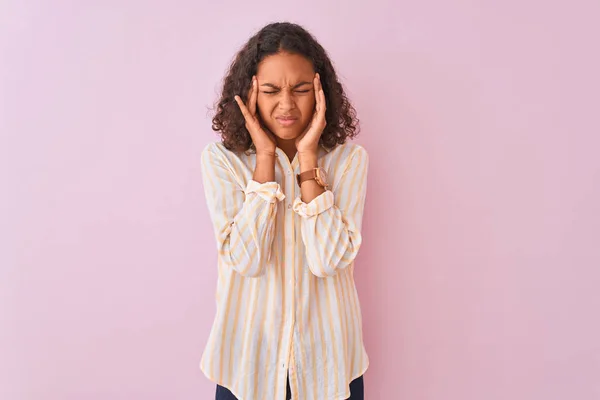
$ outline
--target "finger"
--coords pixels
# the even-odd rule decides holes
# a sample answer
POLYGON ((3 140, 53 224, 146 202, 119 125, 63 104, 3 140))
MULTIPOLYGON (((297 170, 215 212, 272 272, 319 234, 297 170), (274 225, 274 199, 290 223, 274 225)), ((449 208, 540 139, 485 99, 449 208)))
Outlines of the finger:
POLYGON ((238 105, 247 123, 249 123, 251 118, 251 116, 248 110, 242 100, 238 95, 235 95, 234 98, 238 105))
POLYGON ((325 114, 326 108, 326 101, 323 89, 321 88, 319 92, 320 104, 320 112, 323 114, 325 114))
POLYGON ((317 72, 317 77, 319 89, 318 91, 319 105, 319 112, 324 114, 326 110, 326 102, 323 88, 320 80, 320 76, 317 72))
POLYGON ((253 76, 251 88, 251 93, 249 97, 249 112, 253 115, 257 114, 256 113, 256 106, 258 91, 258 86, 257 77, 253 76))
POLYGON ((318 113, 319 108, 319 104, 320 100, 319 95, 320 86, 320 82, 318 73, 316 73, 314 78, 313 81, 313 85, 315 97, 315 109, 318 113))
POLYGON ((320 75, 317 76, 318 82, 318 91, 317 96, 319 100, 318 102, 319 104, 319 112, 323 114, 325 113, 326 108, 326 104, 324 92, 323 87, 320 80, 320 75))

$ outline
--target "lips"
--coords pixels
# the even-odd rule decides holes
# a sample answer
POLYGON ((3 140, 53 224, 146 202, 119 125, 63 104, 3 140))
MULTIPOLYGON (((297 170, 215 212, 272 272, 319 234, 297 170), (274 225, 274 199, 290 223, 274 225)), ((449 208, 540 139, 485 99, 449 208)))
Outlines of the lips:
POLYGON ((282 116, 280 117, 276 117, 276 120, 283 126, 289 126, 293 124, 297 121, 297 118, 289 116, 282 116))

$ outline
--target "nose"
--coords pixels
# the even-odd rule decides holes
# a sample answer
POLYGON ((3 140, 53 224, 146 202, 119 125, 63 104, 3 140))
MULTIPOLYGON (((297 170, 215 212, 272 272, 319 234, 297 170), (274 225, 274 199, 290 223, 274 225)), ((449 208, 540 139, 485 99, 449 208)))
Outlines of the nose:
POLYGON ((286 90, 282 90, 281 95, 279 102, 279 108, 280 110, 285 111, 290 110, 295 108, 295 103, 294 99, 292 95, 289 91, 286 90))

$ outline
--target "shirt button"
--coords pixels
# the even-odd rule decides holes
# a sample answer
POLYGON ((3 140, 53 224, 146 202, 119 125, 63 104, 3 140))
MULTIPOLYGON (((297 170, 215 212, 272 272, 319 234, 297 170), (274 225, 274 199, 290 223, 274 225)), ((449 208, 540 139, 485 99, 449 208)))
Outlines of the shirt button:
POLYGON ((288 170, 287 173, 289 175, 293 174, 292 173, 291 170, 288 170))
POLYGON ((292 208, 292 205, 290 204, 289 203, 287 208, 290 209, 292 208))

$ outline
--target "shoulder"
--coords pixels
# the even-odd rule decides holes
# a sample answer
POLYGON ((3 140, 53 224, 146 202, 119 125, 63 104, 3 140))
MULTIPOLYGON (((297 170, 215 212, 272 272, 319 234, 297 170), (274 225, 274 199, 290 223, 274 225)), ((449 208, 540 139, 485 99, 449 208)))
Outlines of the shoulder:
POLYGON ((341 164, 346 164, 358 162, 363 163, 368 163, 368 153, 366 149, 361 145, 353 142, 348 142, 338 145, 329 151, 329 155, 334 158, 347 161, 344 163, 341 164))
POLYGON ((223 151, 228 151, 221 142, 210 142, 203 148, 201 153, 203 157, 214 154, 223 153, 223 151))
POLYGON ((231 161, 235 158, 239 157, 236 153, 226 148, 222 142, 210 142, 202 149, 201 153, 201 157, 202 161, 206 161, 210 160, 215 161, 231 161))

